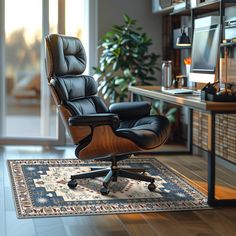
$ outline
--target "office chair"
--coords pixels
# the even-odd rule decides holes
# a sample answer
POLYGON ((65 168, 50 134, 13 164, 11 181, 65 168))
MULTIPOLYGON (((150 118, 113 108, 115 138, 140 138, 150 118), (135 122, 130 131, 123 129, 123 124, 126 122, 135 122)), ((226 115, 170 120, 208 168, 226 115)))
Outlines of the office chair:
POLYGON ((97 84, 93 77, 82 74, 86 67, 86 56, 84 48, 81 42, 78 38, 55 34, 51 34, 45 37, 46 47, 46 68, 49 87, 58 109, 64 124, 73 141, 76 146, 75 153, 76 157, 82 160, 87 160, 92 159, 111 162, 111 168, 92 168, 91 172, 72 175, 68 185, 71 189, 76 188, 79 179, 86 178, 104 177, 102 186, 100 192, 104 195, 109 194, 109 184, 111 181, 115 182, 119 176, 137 180, 149 182, 148 189, 153 192, 156 187, 154 183, 155 179, 151 176, 145 175, 145 169, 140 168, 136 169, 126 168, 123 169, 118 167, 118 162, 143 151, 156 148, 164 144, 168 137, 169 131, 169 123, 167 118, 163 116, 150 116, 150 104, 147 102, 125 102, 112 104, 108 109, 103 101, 97 94, 97 84))

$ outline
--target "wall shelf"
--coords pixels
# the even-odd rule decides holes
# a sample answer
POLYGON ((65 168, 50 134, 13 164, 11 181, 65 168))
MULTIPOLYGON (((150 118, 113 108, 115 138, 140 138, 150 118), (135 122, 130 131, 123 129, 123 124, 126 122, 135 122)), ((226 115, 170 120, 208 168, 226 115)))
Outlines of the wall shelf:
POLYGON ((224 2, 222 1, 219 0, 215 1, 209 1, 201 3, 200 2, 197 6, 192 8, 194 10, 215 10, 219 9, 220 2, 224 2))
POLYGON ((213 1, 208 1, 201 3, 200 3, 195 7, 188 6, 187 3, 185 8, 181 9, 175 11, 174 7, 172 12, 170 12, 170 15, 190 15, 192 10, 196 13, 194 14, 199 14, 207 12, 215 11, 219 11, 220 7, 220 3, 225 4, 225 7, 232 6, 230 5, 235 5, 236 1, 236 0, 217 0, 213 1))
POLYGON ((174 6, 170 6, 170 7, 165 8, 157 12, 158 14, 167 15, 165 14, 170 14, 173 10, 174 6))
POLYGON ((192 9, 188 8, 183 8, 185 9, 174 10, 169 14, 172 15, 181 15, 182 16, 187 15, 191 15, 191 11, 190 10, 192 9))
POLYGON ((221 42, 220 47, 236 47, 236 42, 231 42, 227 43, 222 43, 221 42))
POLYGON ((193 47, 191 46, 174 46, 174 49, 180 49, 178 50, 187 49, 191 49, 193 47))

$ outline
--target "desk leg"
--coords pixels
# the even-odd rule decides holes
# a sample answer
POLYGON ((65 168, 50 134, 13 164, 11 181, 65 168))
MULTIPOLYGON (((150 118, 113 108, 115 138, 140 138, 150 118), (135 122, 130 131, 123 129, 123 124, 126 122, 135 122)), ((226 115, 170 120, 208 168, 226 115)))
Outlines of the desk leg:
POLYGON ((213 112, 210 113, 209 122, 209 128, 210 130, 208 132, 210 135, 208 142, 208 150, 209 148, 208 155, 208 202, 211 206, 215 205, 215 113, 213 112))
POLYGON ((208 149, 209 149, 208 154, 208 204, 211 206, 236 206, 236 198, 232 199, 216 199, 215 196, 215 189, 216 165, 215 146, 215 117, 216 113, 212 111, 210 114, 209 125, 209 129, 211 129, 207 132, 210 134, 209 140, 209 144, 208 149))
POLYGON ((188 120, 188 126, 187 141, 187 147, 189 154, 192 154, 193 136, 193 111, 190 107, 189 109, 188 120))

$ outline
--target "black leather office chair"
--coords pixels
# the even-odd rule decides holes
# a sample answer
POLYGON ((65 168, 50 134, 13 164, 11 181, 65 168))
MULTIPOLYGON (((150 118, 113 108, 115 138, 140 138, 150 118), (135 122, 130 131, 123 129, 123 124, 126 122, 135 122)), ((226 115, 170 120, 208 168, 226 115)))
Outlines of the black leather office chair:
POLYGON ((94 159, 111 162, 111 167, 106 169, 95 168, 90 172, 71 176, 68 186, 73 189, 78 185, 77 180, 84 178, 91 178, 105 176, 101 190, 101 194, 109 194, 108 184, 112 181, 116 181, 118 176, 149 182, 148 189, 153 192, 156 187, 154 183, 154 178, 150 176, 144 175, 145 169, 124 169, 118 168, 117 162, 124 159, 128 158, 133 154, 159 147, 167 140, 169 132, 169 123, 167 118, 163 116, 150 116, 150 104, 147 102, 128 102, 112 104, 108 109, 97 93, 97 84, 92 76, 82 75, 86 67, 86 56, 85 51, 81 42, 78 38, 55 34, 51 34, 46 37, 46 62, 48 82, 53 97, 55 101, 64 124, 73 141, 76 146, 75 156, 83 160, 94 159))

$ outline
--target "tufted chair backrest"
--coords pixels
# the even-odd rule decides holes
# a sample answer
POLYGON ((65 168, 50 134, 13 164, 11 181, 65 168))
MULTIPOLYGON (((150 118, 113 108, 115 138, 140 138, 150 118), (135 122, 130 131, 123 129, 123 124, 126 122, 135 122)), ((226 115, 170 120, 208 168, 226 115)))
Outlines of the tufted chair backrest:
POLYGON ((46 37, 46 65, 48 82, 54 99, 57 105, 63 121, 75 144, 77 143, 83 138, 91 132, 90 127, 70 127, 68 124, 68 118, 72 116, 79 115, 97 113, 104 113, 109 111, 101 99, 97 95, 97 82, 90 76, 82 75, 86 67, 86 56, 84 48, 81 42, 78 38, 55 34, 51 34, 46 37))
POLYGON ((81 42, 78 38, 61 35, 55 34, 51 34, 46 37, 46 58, 47 62, 46 64, 48 76, 49 81, 53 76, 75 75, 79 75, 83 73, 86 68, 86 54, 83 46, 81 42))

